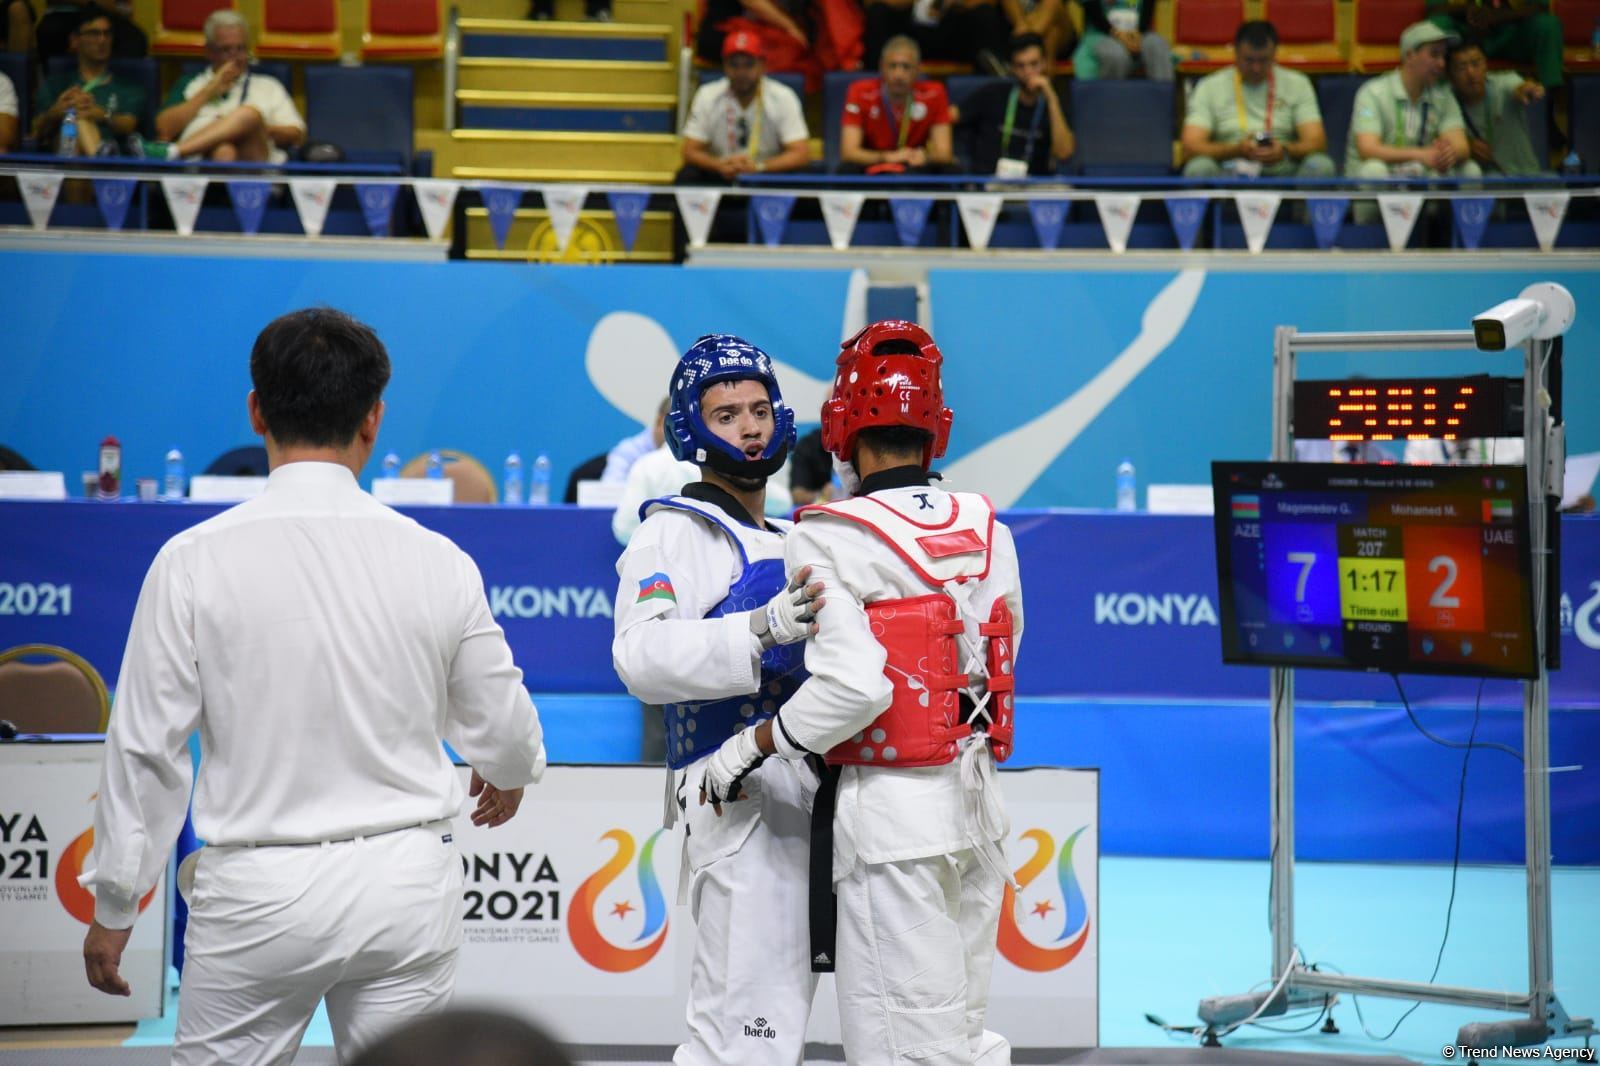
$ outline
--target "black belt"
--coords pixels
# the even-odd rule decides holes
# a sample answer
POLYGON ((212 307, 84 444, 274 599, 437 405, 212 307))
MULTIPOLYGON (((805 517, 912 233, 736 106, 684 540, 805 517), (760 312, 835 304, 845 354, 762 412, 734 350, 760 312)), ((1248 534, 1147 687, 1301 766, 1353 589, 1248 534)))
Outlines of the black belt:
POLYGON ((842 767, 826 765, 820 757, 812 756, 820 781, 813 804, 810 844, 809 895, 811 968, 814 973, 834 973, 837 924, 836 898, 833 886, 833 838, 837 788, 842 767))

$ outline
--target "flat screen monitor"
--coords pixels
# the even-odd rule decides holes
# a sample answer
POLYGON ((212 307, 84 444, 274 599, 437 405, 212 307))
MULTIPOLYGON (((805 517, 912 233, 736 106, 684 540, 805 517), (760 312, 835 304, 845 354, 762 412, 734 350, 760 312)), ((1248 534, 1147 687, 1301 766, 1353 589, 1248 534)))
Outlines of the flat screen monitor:
POLYGON ((1312 463, 1214 462, 1212 466, 1223 658, 1226 663, 1370 671, 1531 678, 1537 675, 1525 470, 1519 466, 1466 467, 1312 463))

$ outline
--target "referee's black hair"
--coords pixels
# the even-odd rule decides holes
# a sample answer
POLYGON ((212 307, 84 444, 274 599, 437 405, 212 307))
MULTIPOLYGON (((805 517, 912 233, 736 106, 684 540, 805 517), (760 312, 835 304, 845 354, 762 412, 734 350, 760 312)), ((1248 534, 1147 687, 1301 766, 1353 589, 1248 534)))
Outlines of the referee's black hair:
POLYGON ((392 373, 388 353, 372 329, 341 311, 323 307, 291 312, 271 322, 258 336, 251 354, 250 371, 260 413, 276 443, 340 448, 352 443, 362 422, 381 397, 392 373))

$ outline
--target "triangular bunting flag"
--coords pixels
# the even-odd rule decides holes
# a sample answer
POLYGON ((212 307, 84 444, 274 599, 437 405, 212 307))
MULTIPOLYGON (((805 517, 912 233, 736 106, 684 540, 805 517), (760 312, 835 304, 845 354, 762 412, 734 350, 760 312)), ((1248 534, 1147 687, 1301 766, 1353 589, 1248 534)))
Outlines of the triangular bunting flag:
POLYGON ((1494 201, 1492 197, 1461 197, 1450 200, 1457 235, 1462 246, 1469 250, 1475 250, 1479 247, 1492 211, 1494 201))
POLYGON ((931 198, 890 198, 890 204, 897 235, 902 245, 906 247, 914 247, 920 244, 930 210, 933 202, 931 198))
POLYGON ((1423 197, 1419 194, 1379 194, 1377 201, 1391 250, 1399 251, 1405 248, 1420 213, 1423 197))
POLYGON ((1252 192, 1236 194, 1236 204, 1249 251, 1253 254, 1260 253, 1265 246, 1282 199, 1280 193, 1252 192))
POLYGON ((267 181, 245 180, 237 180, 227 183, 226 187, 242 233, 253 235, 259 232, 272 187, 267 181))
POLYGON ((1165 201, 1169 219, 1182 250, 1189 251, 1194 248, 1209 199, 1205 197, 1171 197, 1165 201))
POLYGON ((1307 198, 1306 204, 1310 222, 1318 248, 1324 250, 1331 249, 1335 244, 1342 228, 1349 204, 1349 197, 1327 197, 1325 198, 1307 198))
POLYGON ((760 194, 752 197, 752 207, 763 242, 769 247, 775 247, 781 244, 782 240, 795 200, 794 195, 776 194, 760 194))
POLYGON ((97 202, 108 229, 114 231, 120 231, 124 224, 136 183, 133 179, 117 178, 94 178, 93 187, 97 202))
POLYGON ((195 176, 163 176, 160 180, 166 201, 178 234, 187 236, 193 233, 198 214, 208 182, 208 178, 195 176))
POLYGON ((1559 234, 1570 198, 1570 192, 1563 191, 1548 193, 1525 193, 1524 198, 1532 225, 1541 250, 1548 252, 1552 249, 1559 234))
POLYGON ((39 172, 19 175, 18 180, 29 217, 36 229, 45 229, 58 198, 63 176, 61 172, 39 172))
POLYGON ((307 178, 291 178, 289 184, 292 198, 297 210, 302 227, 308 236, 317 237, 321 234, 330 206, 336 183, 333 179, 307 178))
POLYGON ((970 247, 976 250, 983 250, 987 248, 1000 212, 1003 199, 1000 194, 972 193, 957 194, 957 206, 970 247))
POLYGON ((1037 240, 1041 248, 1053 250, 1059 246, 1060 237, 1069 208, 1069 201, 1048 199, 1030 199, 1027 204, 1037 240))
POLYGON ((675 189, 674 193, 691 248, 701 248, 706 244, 721 196, 720 189, 698 187, 675 189))
POLYGON ((837 250, 848 249, 864 200, 864 193, 821 193, 819 198, 826 227, 832 247, 837 250))
POLYGON ((1115 253, 1122 253, 1126 251, 1128 238, 1140 203, 1140 197, 1130 194, 1096 194, 1095 200, 1098 213, 1109 245, 1115 253))
POLYGON ((435 179, 424 179, 413 182, 413 189, 429 239, 440 240, 450 219, 460 185, 454 181, 435 179))
POLYGON ((504 249, 511 225, 523 197, 523 188, 515 186, 480 185, 478 189, 487 213, 492 233, 497 249, 504 249))
POLYGON ((539 187, 546 209, 550 225, 557 242, 557 253, 565 252, 588 194, 588 187, 576 185, 548 185, 539 187))
POLYGON ((609 192, 607 196, 624 249, 631 253, 636 241, 644 210, 648 202, 648 194, 639 192, 609 192))
POLYGON ((393 210, 398 194, 398 185, 393 183, 356 184, 355 191, 369 232, 375 237, 388 237, 391 232, 393 210))

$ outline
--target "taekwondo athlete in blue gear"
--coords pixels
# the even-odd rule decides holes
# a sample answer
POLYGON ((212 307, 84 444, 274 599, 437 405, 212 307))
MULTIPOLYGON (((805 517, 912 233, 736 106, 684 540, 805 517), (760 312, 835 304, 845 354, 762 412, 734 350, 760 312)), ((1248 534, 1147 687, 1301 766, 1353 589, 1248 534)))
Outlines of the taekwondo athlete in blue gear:
POLYGON ((698 801, 704 758, 729 738, 770 717, 804 679, 802 641, 813 632, 822 589, 801 574, 786 582, 782 557, 787 521, 762 518, 767 478, 781 467, 795 440, 793 413, 784 402, 768 355, 737 336, 709 335, 696 342, 681 358, 671 378, 664 436, 673 455, 699 465, 702 477, 675 496, 649 501, 641 508, 642 522, 619 561, 613 661, 631 694, 664 710, 670 779, 666 823, 686 823, 679 897, 686 894, 698 926, 687 1010, 688 1036, 673 1058, 685 1066, 799 1066, 815 983, 809 956, 808 890, 810 807, 818 779, 809 764, 781 760, 753 768, 738 786, 749 799, 721 817, 698 801))

